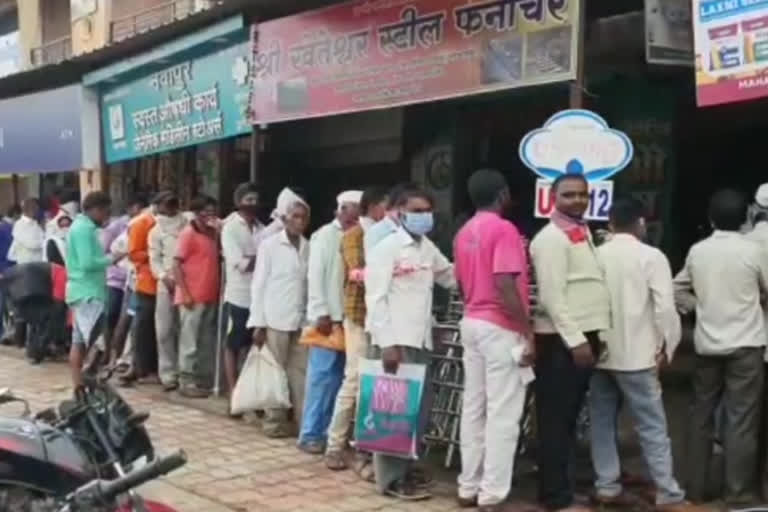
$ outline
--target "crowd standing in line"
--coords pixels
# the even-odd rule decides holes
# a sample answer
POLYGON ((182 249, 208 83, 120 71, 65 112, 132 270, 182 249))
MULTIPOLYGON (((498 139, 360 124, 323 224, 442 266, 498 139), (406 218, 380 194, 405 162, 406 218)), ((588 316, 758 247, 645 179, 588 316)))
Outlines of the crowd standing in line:
MULTIPOLYGON (((552 184, 555 209, 549 223, 533 238, 529 250, 515 225, 505 218, 512 195, 501 172, 481 169, 469 178, 467 190, 477 212, 456 234, 452 263, 428 237, 435 223, 433 198, 417 185, 405 183, 389 191, 376 188, 339 193, 335 218, 305 239, 311 213, 307 201, 288 187, 280 193, 269 226, 259 223, 259 190, 249 182, 236 187, 233 213, 219 221, 216 200, 200 196, 183 214, 176 194, 161 190, 149 204, 142 196, 128 201, 125 214, 110 219, 111 199, 101 191, 86 195, 79 214, 77 202, 61 205, 43 229, 38 200, 30 198, 0 221, 0 270, 42 261, 67 268, 66 301, 72 316, 71 370, 74 386, 82 385, 81 372, 89 346, 107 350, 123 385, 152 382, 190 398, 208 397, 213 387, 217 310, 222 298, 228 326, 223 359, 227 389, 232 390, 238 381, 238 364, 252 347, 269 350, 286 373, 292 409, 264 410, 263 431, 268 437, 298 437, 297 449, 323 456, 328 469, 343 470, 350 466, 347 450, 359 384, 358 366, 362 356, 380 360, 384 371, 393 375, 405 363, 429 363, 432 340, 433 286, 460 290, 465 306, 461 329, 465 375, 461 430, 462 470, 458 480, 457 503, 486 512, 537 510, 537 505, 508 501, 528 384, 535 390, 538 440, 538 504, 548 510, 583 511, 591 506, 636 506, 639 498, 625 490, 617 443, 619 408, 630 412, 653 484, 656 511, 691 512, 711 498, 708 474, 716 421, 722 410, 725 454, 724 498, 729 507, 747 506, 759 502, 758 467, 766 468, 763 401, 766 329, 762 298, 768 296, 768 185, 759 188, 751 208, 740 193, 726 189, 713 195, 708 213, 715 233, 691 248, 684 267, 674 279, 665 255, 645 243, 644 206, 633 199, 616 199, 610 212, 610 239, 598 247, 583 217, 589 202, 588 184, 582 175, 564 175, 552 184), (672 361, 682 336, 679 313, 696 312, 694 391, 684 487, 676 480, 658 372, 672 361), (595 475, 594 494, 587 504, 574 492, 571 473, 577 417, 587 397, 591 418, 591 456, 595 475), (344 349, 304 345, 302 331, 328 336, 343 331, 344 349), (537 280, 539 306, 529 310, 529 265, 537 280)), ((410 501, 429 498, 430 475, 405 459, 376 453, 356 459, 354 469, 385 495, 410 501)), ((425 419, 432 403, 428 388, 420 406, 425 419)))

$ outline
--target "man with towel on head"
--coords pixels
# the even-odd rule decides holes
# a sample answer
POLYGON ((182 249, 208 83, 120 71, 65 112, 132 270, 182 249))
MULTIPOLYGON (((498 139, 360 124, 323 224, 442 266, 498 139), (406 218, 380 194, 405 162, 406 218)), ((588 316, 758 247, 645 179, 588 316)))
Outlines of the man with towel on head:
MULTIPOLYGON (((307 321, 322 334, 328 336, 335 326, 340 326, 343 320, 344 270, 341 249, 342 238, 345 231, 357 225, 359 216, 359 207, 362 191, 346 191, 337 196, 336 218, 316 231, 311 237, 308 276, 308 292, 307 321)), ((312 346, 309 351, 304 407, 298 445, 300 450, 314 454, 323 454, 325 447, 328 427, 332 417, 335 399, 343 379, 345 356, 343 352, 312 346)))

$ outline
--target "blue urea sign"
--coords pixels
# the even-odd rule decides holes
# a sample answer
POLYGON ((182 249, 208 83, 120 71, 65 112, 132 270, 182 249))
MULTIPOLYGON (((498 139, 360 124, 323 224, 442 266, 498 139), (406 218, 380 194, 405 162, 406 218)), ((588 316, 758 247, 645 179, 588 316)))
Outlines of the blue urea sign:
POLYGON ((113 87, 106 85, 101 90, 103 136, 106 161, 110 163, 247 133, 251 130, 247 114, 250 90, 249 41, 242 42, 195 58, 182 61, 113 87))
POLYGON ((632 143, 628 136, 620 131, 610 128, 605 120, 597 114, 586 110, 565 110, 554 115, 540 128, 529 132, 520 142, 519 153, 522 162, 541 178, 552 181, 562 174, 582 174, 590 182, 606 180, 625 168, 632 160, 634 151, 632 143))
POLYGON ((585 216, 586 220, 608 221, 608 214, 613 198, 613 183, 608 179, 622 170, 632 161, 634 150, 631 140, 623 132, 609 128, 607 122, 597 114, 590 111, 574 109, 562 111, 550 117, 543 127, 529 132, 522 140, 519 147, 520 158, 538 177, 535 192, 534 213, 537 218, 548 218, 554 209, 554 199, 551 192, 551 182, 565 174, 583 175, 589 183, 589 206, 585 216))

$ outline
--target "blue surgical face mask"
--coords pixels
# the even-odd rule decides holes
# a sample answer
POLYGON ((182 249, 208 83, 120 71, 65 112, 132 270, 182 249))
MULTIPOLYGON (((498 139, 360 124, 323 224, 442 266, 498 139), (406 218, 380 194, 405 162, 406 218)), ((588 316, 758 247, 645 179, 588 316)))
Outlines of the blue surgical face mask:
POLYGON ((405 230, 414 235, 420 236, 428 233, 434 228, 434 218, 432 212, 404 212, 401 214, 402 224, 405 230))

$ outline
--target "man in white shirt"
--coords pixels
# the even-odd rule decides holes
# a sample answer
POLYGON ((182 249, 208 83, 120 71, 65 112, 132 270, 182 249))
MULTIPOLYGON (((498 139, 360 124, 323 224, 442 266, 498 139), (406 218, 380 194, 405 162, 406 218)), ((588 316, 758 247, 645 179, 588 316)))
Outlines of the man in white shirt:
POLYGON ((675 305, 671 270, 667 259, 662 252, 642 242, 646 233, 643 205, 632 198, 614 201, 610 214, 610 225, 614 236, 598 250, 605 272, 605 278, 611 300, 612 328, 603 334, 607 350, 605 358, 599 362, 591 380, 590 403, 592 463, 597 477, 595 484, 597 501, 608 504, 630 506, 638 501, 624 494, 620 480, 621 475, 617 439, 617 419, 622 402, 630 412, 657 492, 656 501, 657 510, 670 511, 686 510, 689 506, 684 500, 685 494, 674 477, 671 448, 658 373, 658 369, 670 361, 681 338, 681 324, 675 305))
POLYGON ((158 353, 158 372, 161 383, 165 391, 169 392, 178 388, 178 353, 180 329, 180 312, 174 301, 175 287, 174 268, 178 237, 188 222, 186 218, 179 210, 179 199, 173 191, 167 191, 163 198, 156 202, 156 223, 148 233, 148 248, 151 273, 158 282, 155 312, 155 325, 158 353))
MULTIPOLYGON (((14 224, 12 232, 12 241, 8 253, 7 259, 18 264, 22 264, 43 261, 43 249, 45 233, 38 220, 39 202, 36 198, 28 198, 22 202, 22 215, 14 224)), ((17 318, 15 323, 14 340, 15 344, 20 347, 25 346, 27 339, 27 323, 17 318)))
MULTIPOLYGON (((338 195, 336 219, 315 231, 310 240, 310 255, 309 259, 307 320, 326 336, 330 334, 335 326, 340 328, 344 315, 344 274, 341 242, 344 232, 357 225, 359 216, 359 207, 362 191, 347 191, 338 195)), ((324 452, 327 439, 327 431, 332 418, 336 396, 343 380, 346 355, 342 352, 314 346, 309 348, 306 393, 298 446, 303 452, 319 454, 324 452)))
POLYGON ((251 302, 250 297, 250 289, 256 260, 259 237, 264 228, 257 218, 259 207, 259 195, 255 183, 242 183, 235 189, 234 199, 237 210, 225 219, 221 234, 221 241, 225 267, 225 283, 224 298, 230 324, 230 328, 224 352, 224 363, 229 392, 233 390, 237 381, 237 362, 240 355, 250 347, 251 337, 246 326, 251 302))
MULTIPOLYGON (((246 327, 253 329, 253 344, 258 347, 266 345, 286 372, 295 422, 300 425, 303 406, 307 358, 307 348, 299 344, 300 330, 305 319, 309 252, 308 242, 302 235, 309 223, 309 207, 300 199, 287 208, 282 220, 285 229, 264 240, 259 249, 259 256, 256 262, 251 292, 250 316, 246 327)), ((287 410, 266 410, 262 429, 265 435, 272 438, 290 437, 292 432, 287 423, 287 410)))
POLYGON ((9 252, 8 259, 14 261, 18 264, 43 261, 43 251, 44 231, 39 222, 37 216, 39 212, 39 201, 35 198, 28 198, 23 201, 22 215, 14 225, 12 234, 13 240, 9 252))
MULTIPOLYGON (((365 301, 374 354, 381 358, 385 372, 396 374, 401 363, 427 364, 432 347, 432 313, 433 287, 435 282, 446 288, 454 288, 456 284, 451 263, 426 236, 434 227, 433 202, 429 194, 415 187, 406 187, 393 199, 398 210, 401 224, 397 231, 380 242, 367 255, 365 282, 365 301)), ((374 457, 374 468, 377 488, 380 493, 403 499, 422 499, 430 497, 429 493, 417 487, 412 479, 408 478, 409 460, 376 453, 374 457)), ((422 414, 429 414, 428 400, 422 399, 422 414)))
POLYGON ((738 507, 755 503, 756 497, 754 486, 757 474, 757 449, 764 376, 763 360, 766 341, 764 316, 760 300, 768 291, 768 256, 758 244, 738 232, 746 219, 746 201, 738 191, 723 190, 716 193, 710 202, 709 213, 715 233, 691 248, 684 267, 675 279, 676 299, 679 310, 688 311, 695 305, 696 319, 694 341, 697 358, 693 379, 694 395, 688 451, 689 480, 686 487, 691 498, 696 501, 707 500, 715 411, 722 397, 726 419, 724 441, 725 465, 725 484, 724 497, 729 506, 738 507))

